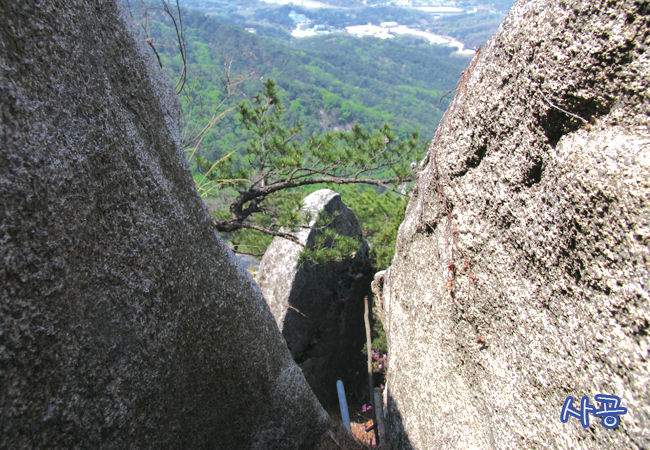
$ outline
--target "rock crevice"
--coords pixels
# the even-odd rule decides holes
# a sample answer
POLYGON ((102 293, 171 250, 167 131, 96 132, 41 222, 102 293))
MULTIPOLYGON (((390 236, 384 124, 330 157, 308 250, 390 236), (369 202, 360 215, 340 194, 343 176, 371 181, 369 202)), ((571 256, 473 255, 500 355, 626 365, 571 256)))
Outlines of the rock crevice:
POLYGON ((414 193, 400 231, 393 265, 384 278, 383 307, 389 345, 389 425, 399 448, 572 448, 579 442, 585 448, 643 448, 649 445, 645 430, 649 427, 648 393, 643 381, 648 377, 648 337, 644 334, 650 319, 648 221, 650 210, 649 150, 650 74, 647 1, 540 1, 518 1, 494 37, 480 53, 440 125, 428 155, 420 169, 414 193), (602 427, 599 421, 587 432, 575 421, 562 424, 558 417, 566 396, 593 396, 602 392, 620 396, 628 410, 615 434, 602 427))

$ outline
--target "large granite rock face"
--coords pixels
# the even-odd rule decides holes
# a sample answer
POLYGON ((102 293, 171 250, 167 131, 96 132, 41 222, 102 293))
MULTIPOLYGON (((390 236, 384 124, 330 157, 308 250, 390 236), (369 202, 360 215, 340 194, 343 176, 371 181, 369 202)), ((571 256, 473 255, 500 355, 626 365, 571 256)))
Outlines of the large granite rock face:
POLYGON ((0 143, 0 448, 212 448, 229 449, 310 448, 328 425, 326 416, 289 353, 266 304, 252 278, 236 266, 233 256, 216 234, 205 207, 197 195, 179 141, 177 100, 126 13, 115 1, 73 0, 50 2, 0 2, 0 143))
POLYGON ((650 6, 647 1, 563 0, 519 0, 496 34, 471 65, 421 165, 416 188, 400 231, 393 265, 384 279, 383 310, 389 345, 389 426, 397 448, 563 448, 650 448, 649 334, 650 196, 650 6), (601 406, 593 397, 600 393, 618 395, 627 411, 616 430, 606 430, 592 414, 590 429, 583 429, 577 418, 561 424, 560 413, 566 398, 588 396, 592 405, 601 406))
POLYGON ((313 227, 319 214, 334 218, 328 226, 342 235, 360 238, 360 247, 354 258, 324 265, 299 264, 298 258, 304 247, 294 242, 278 237, 274 239, 262 258, 256 279, 292 354, 321 403, 328 407, 337 405, 336 381, 354 369, 354 360, 358 360, 365 338, 363 296, 370 294, 371 275, 367 241, 363 238, 361 228, 354 212, 344 204, 339 194, 329 189, 323 189, 308 195, 304 200, 303 212, 312 212, 312 218, 308 226, 294 233, 303 244, 311 244, 320 231, 313 227))

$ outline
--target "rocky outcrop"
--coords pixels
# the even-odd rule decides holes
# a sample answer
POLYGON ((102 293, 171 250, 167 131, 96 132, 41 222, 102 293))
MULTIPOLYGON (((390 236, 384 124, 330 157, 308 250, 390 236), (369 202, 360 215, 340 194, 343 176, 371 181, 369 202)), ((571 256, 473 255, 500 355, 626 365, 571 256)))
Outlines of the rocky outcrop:
POLYGON ((648 390, 650 223, 650 60, 650 7, 647 1, 563 0, 518 0, 496 35, 470 65, 443 120, 424 161, 398 238, 396 255, 384 283, 384 314, 389 346, 389 425, 397 448, 649 448, 650 394, 648 390), (577 409, 583 395, 597 408, 596 394, 618 395, 627 411, 616 430, 605 429, 593 414, 588 431, 573 416, 564 424, 559 418, 566 396, 576 397, 577 409))
POLYGON ((339 194, 329 189, 324 189, 312 193, 304 199, 303 213, 311 212, 310 224, 294 233, 303 245, 310 245, 321 231, 313 227, 318 217, 335 217, 327 226, 341 235, 360 238, 360 246, 354 257, 321 265, 299 264, 298 258, 303 249, 301 245, 277 236, 266 251, 260 265, 257 281, 294 358, 301 368, 308 382, 321 402, 328 407, 337 405, 336 381, 354 369, 354 360, 364 362, 359 357, 365 338, 363 297, 369 294, 371 275, 368 257, 368 245, 362 235, 361 228, 354 212, 343 203, 339 194))
POLYGON ((262 448, 310 448, 328 425, 327 418, 290 355, 257 286, 248 274, 237 267, 232 254, 216 235, 206 209, 196 193, 179 141, 177 100, 124 11, 115 1, 43 1, 0 2, 0 114, 0 385, 0 448, 262 448))

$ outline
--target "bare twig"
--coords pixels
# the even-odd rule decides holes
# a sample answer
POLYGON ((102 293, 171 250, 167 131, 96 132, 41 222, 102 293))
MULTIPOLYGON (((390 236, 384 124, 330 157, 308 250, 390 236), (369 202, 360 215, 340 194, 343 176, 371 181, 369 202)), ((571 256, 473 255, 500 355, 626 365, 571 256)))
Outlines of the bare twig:
POLYGON ((456 86, 452 89, 447 92, 441 97, 439 101, 434 107, 435 108, 440 105, 443 99, 448 95, 454 91, 458 90, 459 91, 464 87, 468 79, 471 72, 476 65, 479 56, 481 52, 481 45, 479 45, 471 62, 470 63, 469 67, 465 70, 461 72, 461 76, 456 86))
POLYGON ((543 93, 540 88, 539 92, 543 99, 552 107, 568 115, 578 119, 582 121, 582 122, 586 124, 589 123, 587 120, 576 114, 570 112, 552 103, 543 93))
POLYGON ((182 20, 182 16, 178 0, 176 0, 176 8, 178 19, 173 14, 166 0, 161 0, 162 7, 147 6, 140 0, 139 3, 142 10, 143 18, 137 22, 141 27, 147 43, 152 49, 156 57, 161 68, 163 67, 161 59, 155 45, 166 46, 162 44, 156 44, 150 36, 150 28, 149 9, 154 9, 163 11, 171 20, 176 32, 177 40, 175 48, 178 48, 183 62, 183 68, 179 79, 174 88, 178 95, 183 90, 187 77, 187 54, 186 45, 182 20))
POLYGON ((305 248, 305 245, 299 241, 300 240, 291 234, 272 230, 255 225, 247 223, 242 223, 235 221, 221 221, 217 219, 213 219, 213 223, 218 231, 236 231, 240 229, 251 229, 259 231, 263 233, 284 238, 293 242, 305 248))
POLYGON ((179 79, 174 87, 175 91, 179 93, 183 90, 187 77, 187 61, 186 44, 184 36, 184 30, 182 20, 182 15, 180 9, 179 1, 176 0, 176 8, 178 16, 178 21, 171 11, 168 4, 165 0, 162 0, 162 9, 171 19, 174 26, 177 38, 177 42, 183 65, 182 71, 179 79))
POLYGON ((308 319, 310 318, 296 308, 290 305, 287 305, 287 307, 297 312, 304 317, 308 319))
POLYGON ((160 56, 157 50, 152 42, 150 38, 146 38, 145 41, 150 46, 154 53, 156 57, 159 64, 159 66, 162 70, 163 66, 160 57, 160 56))
POLYGON ((246 252, 238 250, 232 249, 233 252, 239 254, 251 256, 256 257, 262 257, 265 255, 262 253, 258 253, 246 252))
MULTIPOLYGON (((235 152, 233 151, 218 160, 212 164, 208 171, 204 174, 203 178, 197 184, 197 186, 203 185, 202 184, 208 176, 210 172, 222 162, 224 161, 234 154, 235 152)), ((194 152, 193 152, 188 159, 188 160, 192 160, 191 159, 194 154, 194 152)), ((228 181, 230 180, 225 180, 228 181)))

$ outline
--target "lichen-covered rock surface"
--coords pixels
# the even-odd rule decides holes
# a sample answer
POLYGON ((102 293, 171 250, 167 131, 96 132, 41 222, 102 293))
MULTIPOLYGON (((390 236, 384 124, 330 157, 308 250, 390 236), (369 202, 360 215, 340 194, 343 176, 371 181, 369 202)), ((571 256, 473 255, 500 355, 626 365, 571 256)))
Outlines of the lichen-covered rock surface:
POLYGON ((389 425, 396 448, 519 449, 558 448, 650 448, 649 334, 650 146, 650 3, 644 0, 519 0, 496 34, 471 64, 420 168, 419 177, 400 232, 393 265, 384 277, 383 310, 389 345, 389 425), (618 395, 627 411, 616 430, 606 430, 592 414, 590 429, 583 429, 577 418, 562 424, 559 413, 567 396, 575 396, 577 409, 583 395, 597 408, 596 394, 618 395))
POLYGON ((310 223, 293 233, 303 245, 311 245, 321 230, 314 226, 318 217, 334 218, 326 226, 343 236, 358 238, 360 243, 354 258, 317 265, 309 263, 300 264, 298 258, 303 250, 302 246, 287 239, 276 237, 266 251, 262 259, 256 279, 295 360, 300 366, 308 382, 321 402, 327 407, 336 408, 338 404, 336 381, 343 378, 355 369, 355 360, 363 365, 355 370, 362 370, 364 366, 361 351, 365 338, 363 297, 370 294, 371 269, 368 257, 368 245, 362 235, 360 224, 355 214, 342 200, 340 195, 331 189, 321 189, 304 198, 303 214, 311 213, 310 223))
POLYGON ((0 239, 0 448, 211 448, 230 449, 311 448, 328 425, 326 416, 289 353, 268 308, 252 278, 236 266, 233 256, 213 230, 207 210, 197 195, 177 136, 178 108, 176 98, 124 9, 114 1, 71 0, 46 2, 0 2, 0 239))

